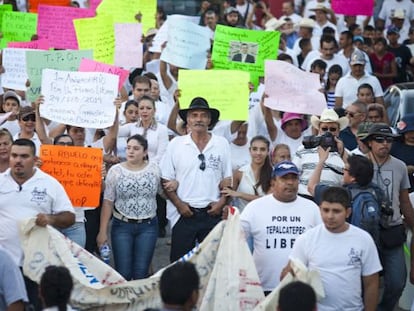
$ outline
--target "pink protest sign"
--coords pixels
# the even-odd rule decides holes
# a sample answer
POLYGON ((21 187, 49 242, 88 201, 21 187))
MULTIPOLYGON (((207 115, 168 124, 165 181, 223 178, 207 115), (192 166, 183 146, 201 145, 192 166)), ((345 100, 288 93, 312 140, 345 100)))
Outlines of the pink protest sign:
POLYGON ((40 39, 47 39, 52 47, 60 49, 78 49, 77 39, 73 23, 73 19, 86 18, 95 16, 95 12, 93 10, 70 7, 55 6, 39 5, 38 10, 38 18, 37 33, 40 39))
POLYGON ((321 88, 318 74, 303 71, 291 64, 284 61, 272 60, 267 60, 265 63, 265 92, 268 96, 265 100, 264 105, 270 108, 281 111, 316 115, 320 115, 323 109, 327 108, 325 96, 318 90, 321 88))
POLYGON ((84 58, 83 58, 80 63, 79 70, 81 72, 102 72, 117 75, 119 78, 119 82, 118 89, 121 89, 126 79, 129 75, 129 71, 118 67, 116 66, 110 65, 92 60, 84 58))
POLYGON ((50 46, 48 40, 44 39, 38 39, 40 40, 36 40, 27 42, 8 42, 7 47, 12 48, 25 48, 30 49, 45 50, 49 50, 50 46))
POLYGON ((341 14, 354 16, 359 15, 372 16, 373 14, 374 2, 373 0, 332 0, 332 3, 331 3, 333 11, 337 14, 341 14))
POLYGON ((141 41, 142 31, 142 25, 138 23, 115 23, 115 40, 114 63, 115 65, 126 68, 142 68, 143 59, 143 50, 141 41))

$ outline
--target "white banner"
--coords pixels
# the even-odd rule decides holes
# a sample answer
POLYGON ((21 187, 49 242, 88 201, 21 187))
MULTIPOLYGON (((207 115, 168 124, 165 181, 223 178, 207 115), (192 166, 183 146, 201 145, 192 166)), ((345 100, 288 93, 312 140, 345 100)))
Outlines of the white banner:
MULTIPOLYGON (((34 224, 33 218, 22 225, 21 230, 25 258, 23 268, 25 275, 38 283, 47 265, 59 265, 66 266, 71 272, 74 282, 74 289, 72 293, 71 302, 74 308, 93 310, 142 310, 146 308, 160 308, 161 304, 159 292, 159 280, 162 270, 158 271, 154 276, 146 279, 126 282, 118 273, 82 248, 65 237, 52 227, 39 227, 34 224)), ((245 310, 252 310, 264 297, 263 293, 253 260, 241 230, 238 211, 232 208, 228 220, 218 224, 200 245, 179 260, 188 260, 195 264, 200 276, 200 287, 199 310, 203 311, 216 310, 224 311, 245 310)))

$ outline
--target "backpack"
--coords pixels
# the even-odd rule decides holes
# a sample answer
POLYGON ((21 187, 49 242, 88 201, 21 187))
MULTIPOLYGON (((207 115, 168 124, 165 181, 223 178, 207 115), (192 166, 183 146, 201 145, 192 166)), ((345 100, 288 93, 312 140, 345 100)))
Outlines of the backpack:
POLYGON ((349 219, 350 223, 370 233, 377 247, 380 245, 380 223, 382 215, 381 214, 381 208, 383 196, 382 195, 382 189, 372 183, 365 187, 361 187, 357 185, 350 185, 347 187, 351 195, 351 199, 352 213, 349 219))

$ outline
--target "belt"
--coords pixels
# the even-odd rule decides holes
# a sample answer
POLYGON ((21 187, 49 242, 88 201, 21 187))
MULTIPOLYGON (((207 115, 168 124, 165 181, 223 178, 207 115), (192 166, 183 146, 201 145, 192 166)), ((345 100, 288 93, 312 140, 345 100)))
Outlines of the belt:
POLYGON ((120 213, 114 209, 113 212, 113 217, 121 221, 128 223, 133 223, 137 224, 146 222, 151 220, 155 217, 150 218, 138 219, 132 219, 128 218, 120 213))
POLYGON ((207 206, 202 208, 198 208, 190 206, 191 211, 192 211, 196 213, 198 213, 205 212, 211 208, 210 204, 208 205, 207 206))

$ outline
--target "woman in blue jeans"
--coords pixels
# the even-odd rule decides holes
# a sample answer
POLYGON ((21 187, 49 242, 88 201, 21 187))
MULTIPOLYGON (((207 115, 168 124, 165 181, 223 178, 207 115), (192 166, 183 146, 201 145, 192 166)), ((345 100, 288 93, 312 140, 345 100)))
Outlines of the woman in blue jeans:
POLYGON ((158 234, 158 221, 156 215, 156 194, 161 191, 160 178, 160 170, 156 163, 147 161, 148 141, 140 135, 133 135, 127 139, 126 161, 115 165, 109 170, 106 179, 99 233, 97 237, 98 247, 109 241, 107 234, 109 221, 113 215, 111 237, 115 268, 126 280, 140 279, 148 277, 149 267, 152 259, 158 234))

